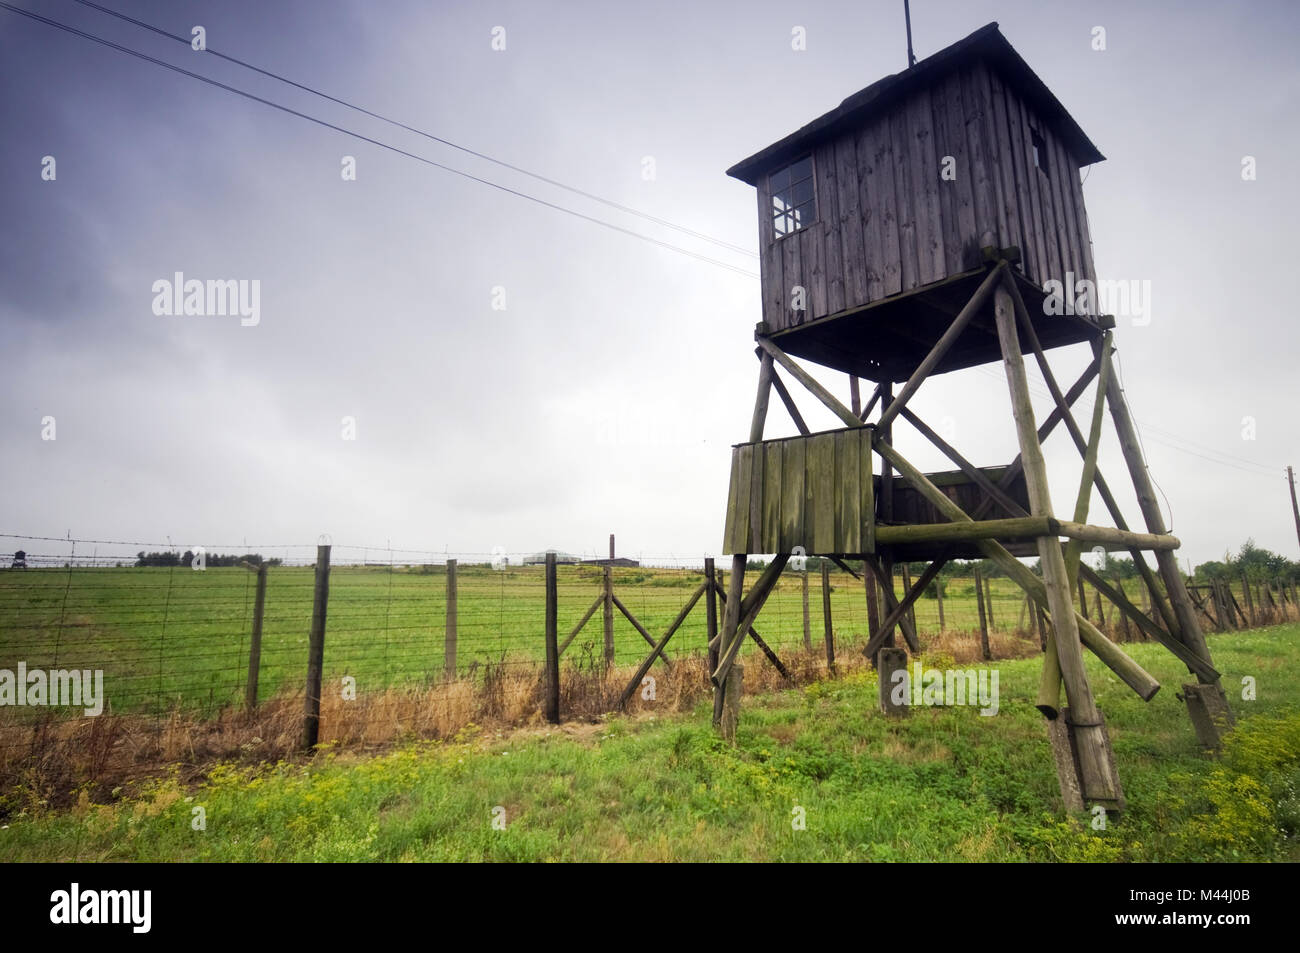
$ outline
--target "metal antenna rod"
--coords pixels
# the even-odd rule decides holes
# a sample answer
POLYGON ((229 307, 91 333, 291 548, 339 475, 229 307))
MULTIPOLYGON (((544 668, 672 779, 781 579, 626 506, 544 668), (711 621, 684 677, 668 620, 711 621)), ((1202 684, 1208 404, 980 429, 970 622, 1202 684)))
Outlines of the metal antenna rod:
POLYGON ((916 60, 913 50, 911 22, 910 17, 910 4, 909 0, 904 0, 907 41, 908 68, 915 66, 916 60))

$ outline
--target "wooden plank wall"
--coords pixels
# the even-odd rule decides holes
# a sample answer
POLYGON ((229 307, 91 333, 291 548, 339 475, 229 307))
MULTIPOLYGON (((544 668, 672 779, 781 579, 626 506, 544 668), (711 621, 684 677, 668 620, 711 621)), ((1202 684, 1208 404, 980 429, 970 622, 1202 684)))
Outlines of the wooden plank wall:
POLYGON ((1021 248, 1023 272, 1038 284, 1072 271, 1076 277, 1096 280, 1078 165, 1051 128, 1039 120, 1020 95, 983 63, 953 73, 894 109, 838 139, 818 145, 813 151, 817 218, 812 225, 778 240, 773 233, 766 177, 758 185, 762 282, 763 320, 778 331, 919 287, 978 265, 982 236, 991 232, 997 245, 1021 248), (1033 165, 1031 129, 1045 140, 1044 170, 1033 165), (806 311, 792 309, 794 287, 805 288, 806 311), (951 155, 955 179, 943 180, 940 174, 943 157, 951 155))
POLYGON ((733 448, 732 469, 723 544, 723 553, 790 553, 799 545, 809 554, 861 553, 864 549, 865 519, 874 517, 871 480, 870 431, 865 427, 743 445, 733 448))

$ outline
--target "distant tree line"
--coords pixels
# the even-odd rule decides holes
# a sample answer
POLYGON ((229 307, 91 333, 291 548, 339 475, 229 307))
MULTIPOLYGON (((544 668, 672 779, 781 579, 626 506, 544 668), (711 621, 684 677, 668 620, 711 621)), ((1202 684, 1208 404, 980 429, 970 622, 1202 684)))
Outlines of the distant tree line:
MULTIPOLYGON (((1253 582, 1285 580, 1300 581, 1300 563, 1257 546, 1253 539, 1248 539, 1235 555, 1225 554, 1222 560, 1213 560, 1196 566, 1191 577, 1183 576, 1199 584, 1215 580, 1239 581, 1243 573, 1253 582)), ((1082 556, 1103 577, 1112 581, 1122 581, 1136 578, 1138 574, 1132 558, 1104 552, 1098 566, 1090 549, 1085 549, 1082 556)), ((944 565, 937 578, 944 583, 956 577, 969 578, 976 567, 985 578, 1005 577, 1005 571, 992 559, 976 560, 953 560, 944 565)), ((924 561, 907 564, 913 578, 918 577, 930 565, 924 561)), ((810 556, 806 558, 806 569, 819 573, 823 558, 810 556)), ((765 559, 748 559, 746 569, 761 570, 768 566, 765 559)), ((861 572, 864 566, 860 560, 847 560, 845 564, 861 572)), ((1027 565, 1034 573, 1041 576, 1039 560, 1035 559, 1027 565)))
MULTIPOLYGON (((146 553, 142 551, 137 554, 135 567, 192 567, 196 553, 187 549, 183 554, 174 551, 146 553)), ((205 553, 204 558, 206 567, 230 567, 237 566, 244 562, 254 565, 280 566, 283 561, 279 558, 264 559, 260 554, 228 555, 205 553)))
POLYGON ((1226 552, 1222 560, 1212 560, 1195 567, 1193 577, 1197 582, 1224 581, 1238 581, 1244 573, 1251 582, 1291 581, 1300 580, 1300 561, 1295 561, 1257 546, 1252 538, 1247 540, 1240 548, 1235 556, 1226 552))

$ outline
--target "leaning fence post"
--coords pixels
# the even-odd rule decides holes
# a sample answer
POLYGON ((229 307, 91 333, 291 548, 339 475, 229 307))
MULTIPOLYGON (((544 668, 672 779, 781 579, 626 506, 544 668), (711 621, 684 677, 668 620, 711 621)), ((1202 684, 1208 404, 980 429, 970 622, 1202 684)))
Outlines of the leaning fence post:
POLYGON ((718 663, 718 646, 716 642, 718 631, 717 601, 715 561, 713 557, 706 557, 705 562, 705 580, 707 588, 705 593, 706 607, 706 626, 707 652, 709 672, 716 671, 718 663))
POLYGON ((991 585, 991 581, 989 577, 984 577, 984 586, 986 610, 990 629, 996 629, 996 624, 991 585))
POLYGON ((803 638, 806 651, 811 652, 812 648, 811 638, 810 619, 809 589, 808 572, 805 565, 801 572, 801 588, 802 608, 803 638))
MULTIPOLYGON (((1132 640, 1129 618, 1127 613, 1121 610, 1118 614, 1120 621, 1123 641, 1128 642, 1132 640)), ((1118 591, 1124 598, 1128 597, 1122 579, 1118 578, 1115 581, 1118 591)))
POLYGON ((1248 616, 1250 625, 1252 627, 1258 626, 1258 620, 1249 582, 1245 572, 1242 572, 1241 577, 1246 612, 1248 616))
POLYGON ((269 566, 265 562, 257 567, 256 590, 252 623, 248 667, 248 674, 246 682, 245 699, 246 708, 250 711, 257 707, 260 669, 260 659, 267 577, 269 566))
POLYGON ((835 659, 834 654, 833 631, 830 595, 831 590, 829 576, 829 562, 823 558, 821 562, 824 628, 824 636, 828 668, 833 667, 835 659))
MULTIPOLYGON (((875 573, 871 561, 873 557, 867 556, 863 562, 863 577, 868 619, 868 641, 874 638, 879 628, 880 623, 878 602, 879 598, 879 591, 875 573)), ((873 666, 877 664, 877 660, 874 656, 871 661, 873 666)))
POLYGON ((974 577, 980 633, 980 641, 983 660, 990 660, 991 658, 984 592, 981 574, 977 567, 974 571, 974 577))
MULTIPOLYGON (((906 596, 910 592, 911 588, 911 578, 908 564, 904 562, 901 568, 903 594, 906 596)), ((915 614, 915 601, 909 608, 907 614, 912 626, 913 632, 917 632, 917 628, 915 614)))
POLYGON ((938 616, 939 631, 941 635, 945 630, 944 597, 944 590, 945 586, 944 581, 940 578, 936 578, 934 582, 936 597, 938 616))
POLYGON ((545 625, 546 681, 545 716, 552 724, 559 724, 559 657, 557 639, 557 599, 556 556, 555 552, 547 552, 545 560, 545 625))
POLYGON ((458 605, 457 567, 459 562, 455 559, 447 559, 446 564, 446 613, 444 647, 444 678, 455 678, 457 674, 458 605))
POLYGON ((319 735, 323 654, 329 586, 330 556, 331 546, 318 544, 316 561, 312 619, 309 640, 309 649, 305 699, 305 717, 303 735, 303 747, 309 750, 316 745, 319 735))

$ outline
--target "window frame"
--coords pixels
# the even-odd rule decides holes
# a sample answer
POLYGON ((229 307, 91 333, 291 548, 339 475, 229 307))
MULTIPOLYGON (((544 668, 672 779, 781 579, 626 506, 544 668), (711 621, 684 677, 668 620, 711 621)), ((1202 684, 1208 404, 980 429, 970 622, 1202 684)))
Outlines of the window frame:
POLYGON ((767 191, 767 213, 774 240, 779 241, 806 230, 820 220, 817 196, 817 165, 814 154, 810 151, 792 160, 769 172, 766 177, 767 191), (795 184, 799 184, 805 181, 812 183, 812 193, 808 202, 793 206, 791 210, 778 212, 775 203, 778 191, 789 192, 795 184), (772 180, 774 176, 790 169, 807 159, 811 172, 808 179, 787 185, 785 189, 775 191, 772 187, 772 180), (805 223, 783 233, 777 233, 776 226, 777 219, 791 217, 792 213, 809 205, 812 209, 812 217, 805 223))
POLYGON ((1051 181, 1052 176, 1047 161, 1047 146, 1045 137, 1031 125, 1029 129, 1031 136, 1031 159, 1035 168, 1051 181))

